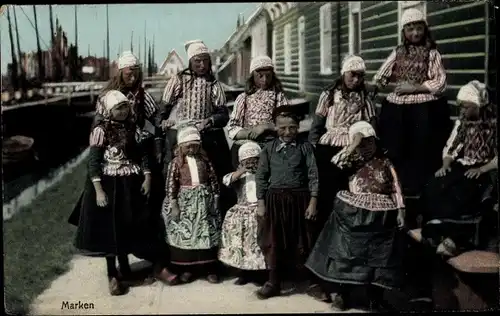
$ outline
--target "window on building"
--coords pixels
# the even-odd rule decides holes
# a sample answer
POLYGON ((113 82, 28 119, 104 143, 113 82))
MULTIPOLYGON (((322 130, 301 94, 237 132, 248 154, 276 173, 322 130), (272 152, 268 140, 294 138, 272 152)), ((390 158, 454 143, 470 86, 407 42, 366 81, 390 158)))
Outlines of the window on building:
MULTIPOLYGON (((409 8, 414 8, 419 9, 426 17, 426 1, 398 1, 398 34, 400 34, 402 29, 403 25, 401 25, 401 19, 403 11, 409 8)), ((398 36, 398 44, 401 44, 401 36, 398 36)))
POLYGON ((354 1, 349 3, 349 54, 354 54, 359 55, 361 51, 361 11, 360 9, 361 5, 361 1, 354 1))
POLYGON ((275 64, 276 62, 276 39, 277 35, 276 33, 276 29, 273 29, 272 34, 272 59, 275 64))
POLYGON ((286 74, 290 74, 291 72, 291 24, 289 23, 285 25, 284 30, 284 73, 286 74))
POLYGON ((327 75, 332 74, 332 14, 331 10, 332 6, 331 3, 327 3, 320 8, 320 73, 327 75))

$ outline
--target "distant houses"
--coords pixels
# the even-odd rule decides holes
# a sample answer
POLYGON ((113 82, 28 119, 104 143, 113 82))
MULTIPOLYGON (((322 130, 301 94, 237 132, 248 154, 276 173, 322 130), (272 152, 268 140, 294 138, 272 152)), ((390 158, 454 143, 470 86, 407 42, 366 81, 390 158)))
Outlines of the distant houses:
MULTIPOLYGON (((453 2, 437 1, 387 1, 311 2, 296 3, 290 2, 276 2, 262 3, 245 23, 236 29, 221 49, 224 53, 221 57, 221 66, 218 71, 219 80, 230 85, 242 85, 248 74, 248 67, 251 57, 257 54, 267 53, 275 62, 277 72, 287 92, 292 96, 302 96, 311 101, 311 107, 315 107, 318 97, 322 90, 332 84, 334 79, 338 77, 342 59, 348 53, 358 54, 365 59, 367 67, 367 80, 371 81, 373 76, 394 47, 401 41, 400 17, 403 10, 410 7, 416 7, 425 12, 432 34, 437 43, 447 71, 448 85, 446 93, 450 105, 455 104, 456 95, 460 86, 475 79, 485 82, 490 87, 494 88, 496 83, 496 66, 495 49, 496 33, 491 2, 478 0, 453 2)), ((492 92, 492 96, 496 101, 496 87, 492 92)), ((381 93, 380 98, 387 94, 381 93)))
POLYGON ((185 69, 184 63, 183 61, 175 50, 176 49, 172 49, 169 53, 164 61, 160 67, 157 74, 169 77, 176 74, 184 69, 185 69))

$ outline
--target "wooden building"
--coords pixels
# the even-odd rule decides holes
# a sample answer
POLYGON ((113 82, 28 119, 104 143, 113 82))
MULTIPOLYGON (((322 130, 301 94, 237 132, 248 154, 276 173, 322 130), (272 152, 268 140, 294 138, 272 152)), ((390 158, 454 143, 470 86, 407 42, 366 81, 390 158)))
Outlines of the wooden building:
POLYGON ((174 49, 169 52, 169 53, 160 67, 158 73, 158 75, 162 75, 168 77, 169 77, 178 73, 184 69, 185 69, 184 63, 182 59, 178 54, 175 49, 174 49))
MULTIPOLYGON (((345 55, 351 53, 358 54, 364 58, 367 66, 367 81, 371 81, 376 72, 395 46, 401 42, 401 31, 400 18, 403 10, 410 7, 417 7, 424 12, 432 34, 438 45, 447 73, 447 89, 445 93, 451 105, 455 104, 456 93, 461 86, 474 79, 484 82, 490 87, 496 87, 496 71, 495 48, 496 33, 491 1, 452 1, 384 1, 306 2, 302 3, 280 2, 262 3, 254 20, 266 19, 266 31, 271 33, 271 48, 266 48, 276 65, 276 70, 285 88, 290 94, 310 99, 312 111, 322 90, 332 84, 334 79, 338 77, 342 60, 345 55)), ((247 20, 248 26, 240 31, 243 35, 233 36, 231 46, 236 53, 244 47, 245 34, 251 34, 257 23, 247 20)), ((496 101, 496 89, 492 89, 492 98, 496 101)), ((455 116, 457 109, 452 106, 455 116)), ((386 93, 380 93, 380 97, 384 97, 386 93)))

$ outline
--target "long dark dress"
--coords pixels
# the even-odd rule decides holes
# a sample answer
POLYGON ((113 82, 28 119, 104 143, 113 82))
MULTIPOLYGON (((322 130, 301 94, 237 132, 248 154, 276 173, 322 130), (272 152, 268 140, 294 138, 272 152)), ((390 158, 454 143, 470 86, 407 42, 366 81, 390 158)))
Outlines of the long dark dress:
POLYGON ((258 242, 263 252, 268 268, 272 271, 279 271, 281 277, 285 277, 283 270, 293 273, 296 267, 301 267, 305 261, 314 243, 314 237, 318 228, 315 223, 305 219, 305 212, 308 207, 311 196, 318 196, 318 174, 312 145, 308 141, 298 140, 290 144, 283 143, 279 138, 266 144, 261 153, 256 177, 257 199, 265 199, 266 211, 265 215, 259 224, 258 242))
POLYGON ((223 176, 232 171, 230 150, 223 129, 229 120, 229 114, 223 89, 219 82, 215 81, 211 82, 205 77, 197 76, 186 73, 180 73, 179 75, 172 77, 166 85, 162 99, 161 120, 174 119, 179 126, 168 130, 165 137, 165 146, 164 171, 174 156, 174 148, 177 143, 176 136, 178 127, 190 123, 196 123, 208 118, 212 121, 211 127, 201 132, 202 146, 213 165, 221 188, 221 210, 224 214, 236 201, 236 197, 233 191, 223 186, 222 181, 223 176), (171 115, 174 110, 176 115, 171 115))
POLYGON ((373 79, 384 87, 390 82, 397 84, 407 83, 421 85, 427 88, 430 92, 404 95, 398 95, 392 91, 383 102, 379 119, 379 129, 378 133, 383 146, 388 152, 388 156, 394 164, 399 175, 406 195, 419 195, 428 178, 432 175, 439 163, 439 152, 445 142, 442 131, 450 129, 447 100, 441 96, 446 87, 446 73, 442 63, 441 54, 435 49, 430 49, 425 46, 401 45, 394 49, 373 79))
POLYGON ((490 174, 482 174, 478 179, 470 179, 465 176, 465 172, 473 168, 478 168, 488 163, 497 156, 496 141, 496 117, 488 120, 469 121, 464 118, 456 121, 455 126, 443 151, 443 156, 453 158, 454 162, 451 166, 451 171, 442 177, 433 177, 428 183, 420 200, 425 223, 422 230, 422 236, 434 240, 437 244, 442 237, 449 237, 456 242, 466 241, 470 235, 459 233, 465 229, 458 223, 453 223, 458 220, 477 215, 481 212, 481 202, 490 188, 493 184, 490 174))
MULTIPOLYGON (((94 128, 90 137, 90 150, 88 168, 88 175, 84 192, 76 208, 75 213, 79 214, 77 223, 78 227, 75 239, 75 246, 85 255, 95 256, 126 255, 135 251, 148 249, 151 245, 147 237, 149 230, 144 210, 145 206, 145 199, 140 193, 144 172, 149 172, 147 154, 138 150, 133 128, 125 133, 124 139, 111 143, 108 126, 113 125, 115 129, 126 130, 120 123, 103 123, 94 128), (108 200, 108 205, 104 207, 99 207, 96 202, 96 195, 92 181, 100 181, 108 200)), ((74 223, 75 214, 70 221, 74 223)))
MULTIPOLYGON (((142 249, 134 253, 136 257, 156 263, 163 261, 168 262, 168 248, 162 235, 164 231, 163 222, 161 219, 161 209, 165 193, 164 185, 165 181, 162 172, 162 164, 157 162, 155 158, 162 149, 163 138, 160 126, 161 120, 160 109, 152 95, 142 88, 140 88, 135 91, 121 90, 133 104, 133 112, 135 117, 136 127, 136 137, 140 146, 139 150, 145 152, 149 158, 149 168, 152 174, 151 192, 144 211, 144 216, 147 220, 150 229, 146 232, 151 243, 156 245, 150 250, 142 249)), ((96 114, 94 120, 94 126, 104 119, 105 110, 101 99, 97 99, 96 114)))
MULTIPOLYGON (((234 107, 228 125, 228 135, 230 139, 234 141, 231 148, 231 152, 233 168, 237 169, 239 164, 238 151, 243 144, 249 140, 245 139, 236 139, 236 135, 243 129, 249 129, 262 124, 273 123, 273 112, 276 108, 284 105, 288 105, 288 101, 283 92, 277 92, 273 90, 258 90, 249 96, 245 93, 242 93, 236 98, 234 107)), ((269 141, 273 140, 277 136, 275 132, 267 131, 261 135, 255 140, 262 147, 269 141)))
POLYGON ((343 148, 349 144, 348 134, 348 130, 351 125, 362 120, 369 122, 374 118, 376 114, 374 105, 364 92, 358 91, 345 92, 341 86, 330 90, 324 91, 320 96, 309 135, 309 141, 316 146, 315 151, 319 173, 319 182, 320 188, 318 206, 318 222, 325 223, 331 212, 335 196, 338 191, 347 189, 349 175, 347 171, 341 169, 331 162, 332 158, 343 148))
POLYGON ((366 161, 354 161, 354 174, 350 177, 349 190, 343 190, 338 193, 334 203, 333 211, 318 238, 305 266, 324 281, 349 284, 370 284, 388 288, 401 285, 402 279, 401 270, 402 248, 396 224, 398 209, 404 208, 401 190, 394 168, 388 159, 381 154, 366 161))

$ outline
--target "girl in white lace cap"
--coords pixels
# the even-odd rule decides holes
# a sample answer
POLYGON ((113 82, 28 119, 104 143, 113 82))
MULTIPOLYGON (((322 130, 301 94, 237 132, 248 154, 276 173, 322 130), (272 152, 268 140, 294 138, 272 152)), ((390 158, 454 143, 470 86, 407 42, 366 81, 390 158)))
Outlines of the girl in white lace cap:
POLYGON ((388 150, 388 154, 398 170, 406 196, 418 196, 425 182, 439 163, 439 152, 444 144, 446 135, 442 136, 440 131, 450 123, 447 100, 441 96, 446 87, 446 72, 443 65, 441 56, 433 39, 423 13, 414 7, 404 11, 401 18, 401 26, 402 44, 397 46, 382 65, 373 80, 381 90, 392 82, 396 87, 383 101, 378 125, 380 138, 383 146, 388 150))
POLYGON ((180 282, 187 283, 192 281, 195 267, 212 283, 218 283, 218 249, 220 242, 221 216, 219 208, 219 198, 220 190, 216 175, 212 164, 202 149, 200 134, 196 127, 190 126, 180 129, 177 135, 177 139, 179 154, 169 163, 166 186, 167 193, 162 210, 165 223, 167 243, 170 245, 171 262, 180 268, 180 282))
POLYGON ((332 86, 322 92, 320 96, 309 135, 309 140, 315 147, 319 176, 320 193, 318 199, 318 223, 324 223, 330 212, 336 192, 347 187, 348 175, 331 162, 332 157, 349 144, 348 130, 351 125, 362 120, 374 123, 376 113, 375 108, 369 96, 364 83, 364 79, 366 68, 364 60, 360 57, 355 55, 347 55, 342 62, 341 75, 332 86))
MULTIPOLYGON (((171 78, 166 85, 162 98, 161 115, 162 127, 165 132, 165 152, 164 165, 167 166, 174 156, 174 150, 177 140, 177 130, 187 125, 195 124, 200 132, 202 140, 202 146, 214 166, 220 184, 223 176, 232 170, 230 151, 223 128, 225 127, 229 119, 229 113, 226 103, 225 93, 221 85, 216 79, 212 71, 212 62, 208 47, 200 40, 193 40, 184 44, 189 61, 189 67, 171 78), (170 115, 174 110, 176 114, 175 120, 170 115)), ((224 213, 235 201, 234 193, 226 188, 222 187, 221 209, 224 213)))
POLYGON ((401 189, 395 169, 378 144, 375 131, 368 122, 360 121, 353 124, 349 129, 350 144, 337 154, 332 161, 340 167, 351 171, 348 190, 342 190, 337 193, 332 212, 319 237, 307 261, 306 265, 320 280, 324 292, 330 293, 329 283, 340 285, 331 305, 334 310, 342 310, 351 308, 349 299, 350 285, 367 285, 372 310, 380 306, 387 307, 383 299, 383 289, 402 285, 401 262, 402 254, 396 232, 398 227, 403 228, 405 213, 401 189))
POLYGON ((262 146, 268 141, 275 138, 276 134, 273 123, 272 114, 275 108, 284 105, 288 105, 288 101, 284 93, 283 87, 274 70, 274 65, 272 59, 267 56, 257 56, 252 59, 250 66, 250 74, 247 80, 245 91, 236 98, 234 107, 228 125, 228 137, 234 141, 231 150, 233 166, 237 169, 238 163, 238 150, 242 144, 251 140, 258 142, 262 146))
POLYGON ((491 178, 491 171, 498 169, 498 156, 496 131, 497 127, 496 108, 490 101, 485 84, 475 80, 463 86, 459 91, 457 97, 457 105, 462 108, 460 116, 455 122, 455 126, 442 152, 443 165, 427 185, 421 198, 421 204, 423 208, 424 224, 422 231, 424 242, 435 248, 438 252, 449 255, 456 255, 459 251, 475 246, 469 243, 473 236, 468 232, 464 225, 457 224, 456 220, 472 217, 481 211, 482 203, 486 193, 496 180, 491 178))
POLYGON ((141 249, 147 249, 149 246, 147 221, 140 221, 140 214, 144 211, 146 197, 150 194, 151 180, 147 154, 139 149, 135 137, 135 124, 132 118, 132 112, 130 103, 126 96, 117 90, 111 90, 106 93, 102 99, 104 109, 103 114, 104 118, 92 131, 90 137, 90 148, 87 180, 84 192, 69 221, 78 226, 75 241, 75 245, 84 255, 106 257, 110 295, 120 295, 125 293, 125 287, 123 281, 132 276, 126 255, 141 249), (120 264, 120 275, 114 263, 117 256, 120 264))
POLYGON ((224 185, 233 187, 237 190, 238 200, 237 204, 228 210, 223 223, 222 234, 222 246, 219 252, 219 260, 224 263, 240 270, 239 276, 235 283, 237 285, 244 285, 251 281, 255 281, 257 276, 257 271, 266 269, 265 259, 258 244, 257 236, 258 232, 257 209, 257 201, 255 175, 261 150, 260 146, 256 142, 250 141, 244 144, 239 148, 238 155, 240 163, 238 169, 234 172, 230 173, 223 178, 224 185))

